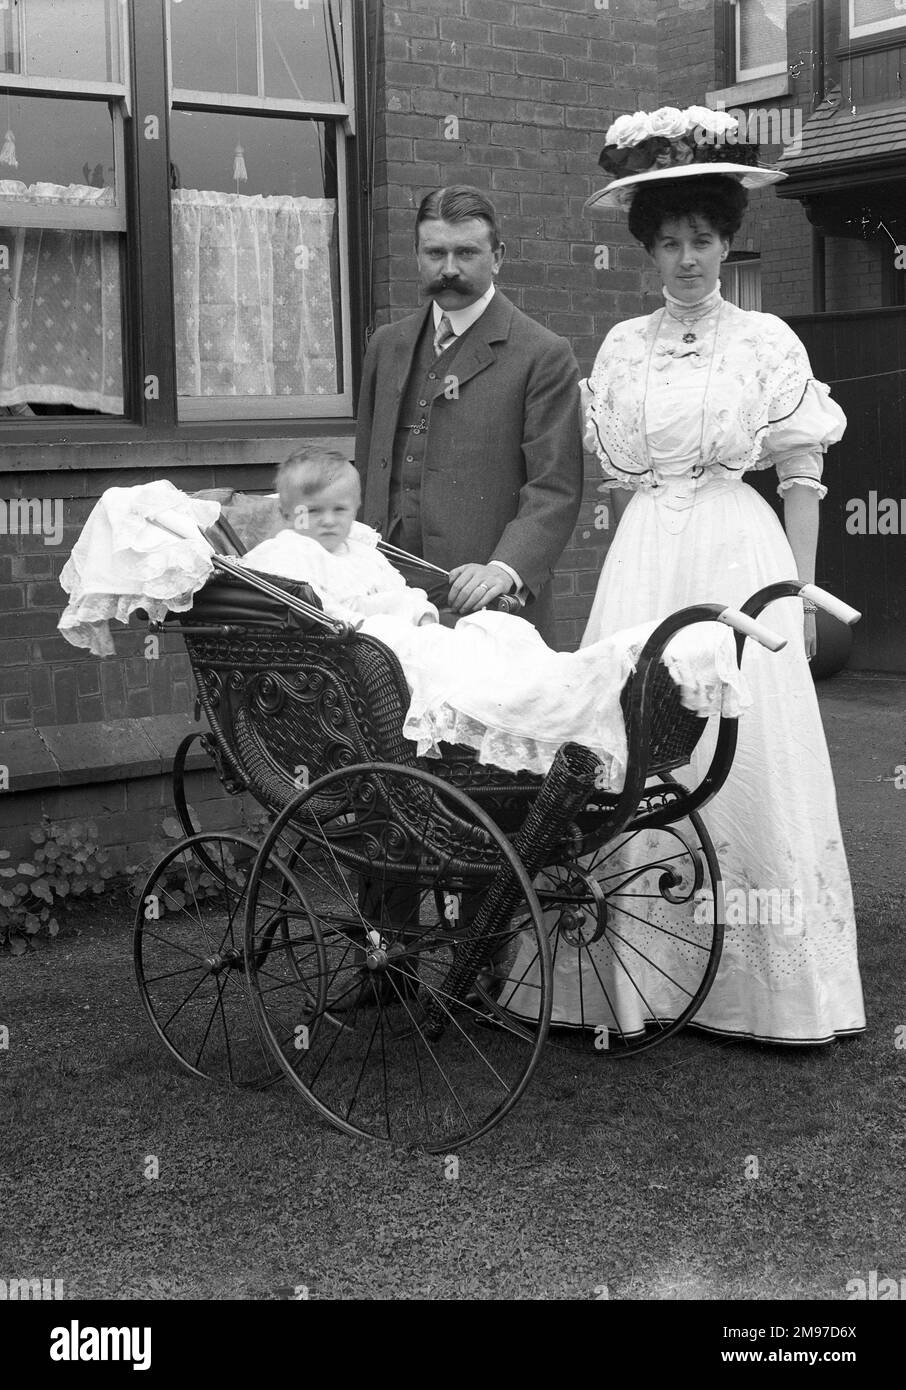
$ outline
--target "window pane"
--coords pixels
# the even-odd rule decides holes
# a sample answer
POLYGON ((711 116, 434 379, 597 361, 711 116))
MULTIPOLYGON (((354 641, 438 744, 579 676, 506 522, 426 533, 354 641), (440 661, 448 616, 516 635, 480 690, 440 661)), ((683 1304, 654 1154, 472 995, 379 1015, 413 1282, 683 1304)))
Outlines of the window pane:
POLYGON ((290 397, 335 395, 341 391, 340 297, 337 223, 336 133, 330 123, 175 111, 170 132, 176 182, 172 196, 177 372, 178 393, 182 396, 290 397), (249 178, 244 181, 234 178, 237 143, 249 178))
POLYGON ((170 15, 172 83, 174 87, 188 90, 258 95, 258 85, 256 0, 170 0, 170 15))
POLYGON ((721 276, 721 291, 725 300, 747 310, 761 311, 761 263, 758 258, 726 263, 721 276))
POLYGON ((118 233, 0 227, 0 370, 0 406, 5 414, 25 404, 39 414, 81 411, 123 414, 120 266, 120 239, 118 233))
POLYGON ((293 0, 262 0, 262 24, 264 87, 264 96, 311 101, 340 101, 342 97, 342 41, 340 0, 308 0, 307 5, 297 6, 293 0))
POLYGON ((41 77, 80 80, 88 82, 121 82, 119 25, 126 8, 119 0, 9 0, 0 13, 4 43, 3 70, 41 77))
POLYGON ((191 112, 175 110, 171 118, 171 146, 177 187, 238 192, 246 194, 336 197, 335 145, 332 126, 318 121, 225 114, 221 112, 191 112), (246 178, 236 180, 237 160, 241 158, 246 178))
MULTIPOLYGON (((0 162, 0 197, 40 195, 37 184, 86 186, 107 191, 101 202, 112 206, 115 201, 115 174, 113 124, 110 108, 105 101, 44 98, 9 94, 0 97, 0 122, 12 135, 14 163, 0 162)), ((56 197, 57 193, 52 189, 47 196, 56 197)))
POLYGON ((906 14, 902 5, 898 5, 896 0, 853 0, 853 26, 859 26, 895 22, 901 24, 906 22, 906 14))
POLYGON ((786 0, 742 0, 739 9, 739 52, 740 68, 747 70, 785 64, 787 54, 786 31, 786 0))
POLYGON ((172 83, 178 89, 255 95, 309 101, 335 101, 342 97, 342 65, 341 0, 265 0, 170 0, 172 83))

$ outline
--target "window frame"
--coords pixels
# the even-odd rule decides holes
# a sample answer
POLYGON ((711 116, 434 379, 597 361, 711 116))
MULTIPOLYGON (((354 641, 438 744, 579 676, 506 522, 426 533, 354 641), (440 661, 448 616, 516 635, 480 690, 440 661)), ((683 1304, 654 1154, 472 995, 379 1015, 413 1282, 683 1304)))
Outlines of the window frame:
MULTIPOLYGON (((788 71, 788 52, 784 59, 772 64, 764 64, 758 67, 746 68, 742 66, 741 55, 742 20, 744 0, 730 0, 732 11, 733 51, 735 83, 743 83, 780 75, 788 71)), ((784 14, 784 36, 788 50, 788 14, 784 14)))
MULTIPOLYGON (((0 225, 12 228, 114 233, 118 235, 120 278, 120 334, 122 354, 122 412, 117 414, 56 415, 4 418, 0 424, 0 445, 14 430, 17 441, 50 431, 69 434, 82 428, 121 431, 133 423, 131 368, 133 353, 128 331, 128 189, 125 122, 132 114, 131 65, 130 61, 131 11, 128 3, 114 3, 109 12, 116 15, 120 82, 57 78, 0 71, 0 98, 6 93, 37 97, 56 97, 105 103, 111 116, 114 172, 114 206, 90 207, 33 204, 15 197, 0 197, 0 225)), ((27 67, 27 45, 24 39, 27 5, 18 7, 19 49, 27 67)))
POLYGON ((763 286, 762 275, 763 262, 760 252, 732 253, 725 263, 721 276, 722 282, 725 276, 733 275, 733 288, 731 292, 728 284, 724 298, 740 307, 739 301, 742 297, 741 291, 745 268, 748 267, 756 281, 758 289, 757 297, 758 301, 757 309, 761 311, 763 286), (736 297, 731 297, 732 292, 736 297))
POLYGON ((899 17, 858 25, 855 19, 855 8, 856 0, 847 0, 847 28, 849 40, 873 39, 880 35, 886 35, 902 29, 906 28, 906 9, 899 17))
MULTIPOLYGON (((353 413, 351 330, 351 286, 350 277, 347 137, 355 135, 354 102, 355 81, 352 0, 340 0, 343 54, 343 100, 336 102, 313 102, 246 94, 212 92, 173 87, 170 21, 170 0, 165 0, 166 42, 166 70, 169 95, 168 117, 175 110, 191 110, 244 115, 254 114, 334 121, 337 126, 337 231, 340 321, 342 391, 332 396, 177 396, 176 406, 178 423, 220 420, 265 420, 309 418, 347 418, 353 413)), ((261 3, 257 0, 258 86, 261 82, 261 3)))
POLYGON ((114 183, 115 200, 112 208, 47 208, 24 203, 15 198, 0 197, 0 224, 21 227, 43 227, 60 230, 88 230, 126 232, 127 226, 124 120, 132 113, 131 68, 129 53, 131 14, 129 4, 116 2, 110 10, 118 15, 117 32, 121 81, 115 82, 41 77, 27 72, 28 53, 25 31, 27 4, 18 7, 19 51, 24 55, 26 71, 22 73, 0 72, 0 96, 7 92, 40 97, 56 97, 106 102, 110 110, 113 124, 114 183))
MULTIPOLYGON (((361 225, 365 151, 357 135, 357 101, 362 101, 362 46, 366 39, 356 3, 342 0, 343 103, 287 103, 301 120, 323 114, 337 123, 337 231, 343 392, 335 396, 255 398, 263 408, 250 412, 247 397, 201 397, 203 409, 185 408, 194 398, 177 396, 175 374, 175 307, 172 282, 172 226, 169 200, 170 112, 173 93, 170 74, 169 0, 120 0, 126 20, 120 27, 123 84, 91 84, 72 79, 47 79, 0 73, 0 96, 7 87, 42 95, 104 100, 114 106, 117 208, 71 210, 94 215, 93 229, 120 231, 124 414, 0 418, 0 446, 103 446, 119 441, 156 450, 165 439, 180 450, 210 440, 235 441, 331 434, 341 422, 352 427, 360 366, 352 347, 363 329, 362 297, 367 278, 356 249, 361 225), (153 112, 160 116, 160 140, 142 139, 144 119, 153 112), (158 376, 159 394, 148 397, 148 375, 158 376), (162 61, 149 66, 148 55, 159 55, 162 61)), ((12 225, 53 225, 57 209, 21 209, 13 199, 0 201, 0 214, 12 225)), ((272 115, 288 115, 284 98, 251 98, 249 109, 272 115)), ((178 92, 199 97, 187 109, 216 109, 217 94, 178 92)), ((82 229, 84 224, 69 216, 63 229, 82 229)))

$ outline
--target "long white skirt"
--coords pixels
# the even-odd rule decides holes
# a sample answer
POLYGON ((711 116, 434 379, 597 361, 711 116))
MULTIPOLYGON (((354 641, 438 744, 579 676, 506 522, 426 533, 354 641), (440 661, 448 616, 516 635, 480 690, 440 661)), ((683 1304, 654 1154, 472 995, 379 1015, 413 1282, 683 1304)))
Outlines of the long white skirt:
MULTIPOLYGON (((695 1025, 718 1032, 786 1043, 819 1043, 865 1027, 850 880, 837 812, 834 783, 813 682, 804 651, 801 600, 780 600, 765 610, 762 620, 789 640, 777 654, 747 641, 742 665, 754 702, 740 717, 736 757, 726 785, 702 813, 720 861, 727 904, 727 926, 722 958, 714 984, 695 1018, 695 1025)), ((666 616, 685 605, 711 601, 737 607, 762 586, 797 575, 787 536, 770 506, 748 485, 740 481, 725 489, 704 494, 685 512, 670 511, 646 493, 637 493, 624 513, 605 563, 583 644, 599 641, 619 629, 666 616)), ((569 972, 566 955, 558 955, 554 1020, 575 1021, 580 1012, 578 971, 569 972)), ((695 786, 710 763, 718 721, 712 718, 689 766, 674 775, 695 786)), ((693 907, 659 902, 654 910, 661 925, 673 913, 682 936, 690 937, 693 907)), ((595 973, 583 970, 581 1016, 594 1022, 595 973)), ((610 969, 611 951, 603 941, 596 946, 602 971, 610 969)), ((597 1016, 606 1024, 610 1010, 601 998, 597 1016)))

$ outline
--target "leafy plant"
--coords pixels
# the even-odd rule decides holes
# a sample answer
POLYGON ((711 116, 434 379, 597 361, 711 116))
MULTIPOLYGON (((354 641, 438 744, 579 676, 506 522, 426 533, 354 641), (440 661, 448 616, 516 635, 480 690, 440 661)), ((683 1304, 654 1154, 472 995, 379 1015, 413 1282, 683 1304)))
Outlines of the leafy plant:
MULTIPOLYGON (((244 883, 245 871, 237 862, 233 853, 227 846, 222 846, 214 861, 219 877, 209 871, 191 850, 174 858, 163 873, 156 878, 155 889, 158 900, 157 909, 162 917, 168 911, 177 910, 192 902, 201 902, 216 895, 221 889, 224 880, 239 886, 244 883)), ((130 895, 135 899, 143 892, 150 870, 150 860, 140 864, 128 866, 130 895)), ((178 841, 184 837, 183 829, 176 817, 170 816, 162 820, 161 827, 164 837, 178 841)), ((196 824, 197 819, 191 806, 190 811, 196 824)), ((157 863, 159 854, 152 856, 157 863)))
POLYGON ((59 932, 58 914, 74 900, 103 893, 114 871, 108 864, 109 853, 98 846, 97 827, 94 823, 74 822, 67 827, 53 823, 44 816, 42 826, 33 830, 30 836, 35 848, 29 860, 21 860, 13 867, 11 851, 0 849, 0 945, 6 944, 14 955, 22 955, 29 948, 29 939, 44 931, 51 938, 59 932))

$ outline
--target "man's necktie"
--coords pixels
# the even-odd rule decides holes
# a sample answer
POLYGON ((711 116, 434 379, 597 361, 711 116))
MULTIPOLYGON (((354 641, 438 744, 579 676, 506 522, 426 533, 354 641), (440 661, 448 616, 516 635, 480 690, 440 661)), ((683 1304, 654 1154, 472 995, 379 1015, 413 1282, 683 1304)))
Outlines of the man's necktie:
POLYGON ((456 338, 450 319, 447 315, 443 314, 435 332, 433 341, 435 354, 437 358, 445 351, 456 338))

